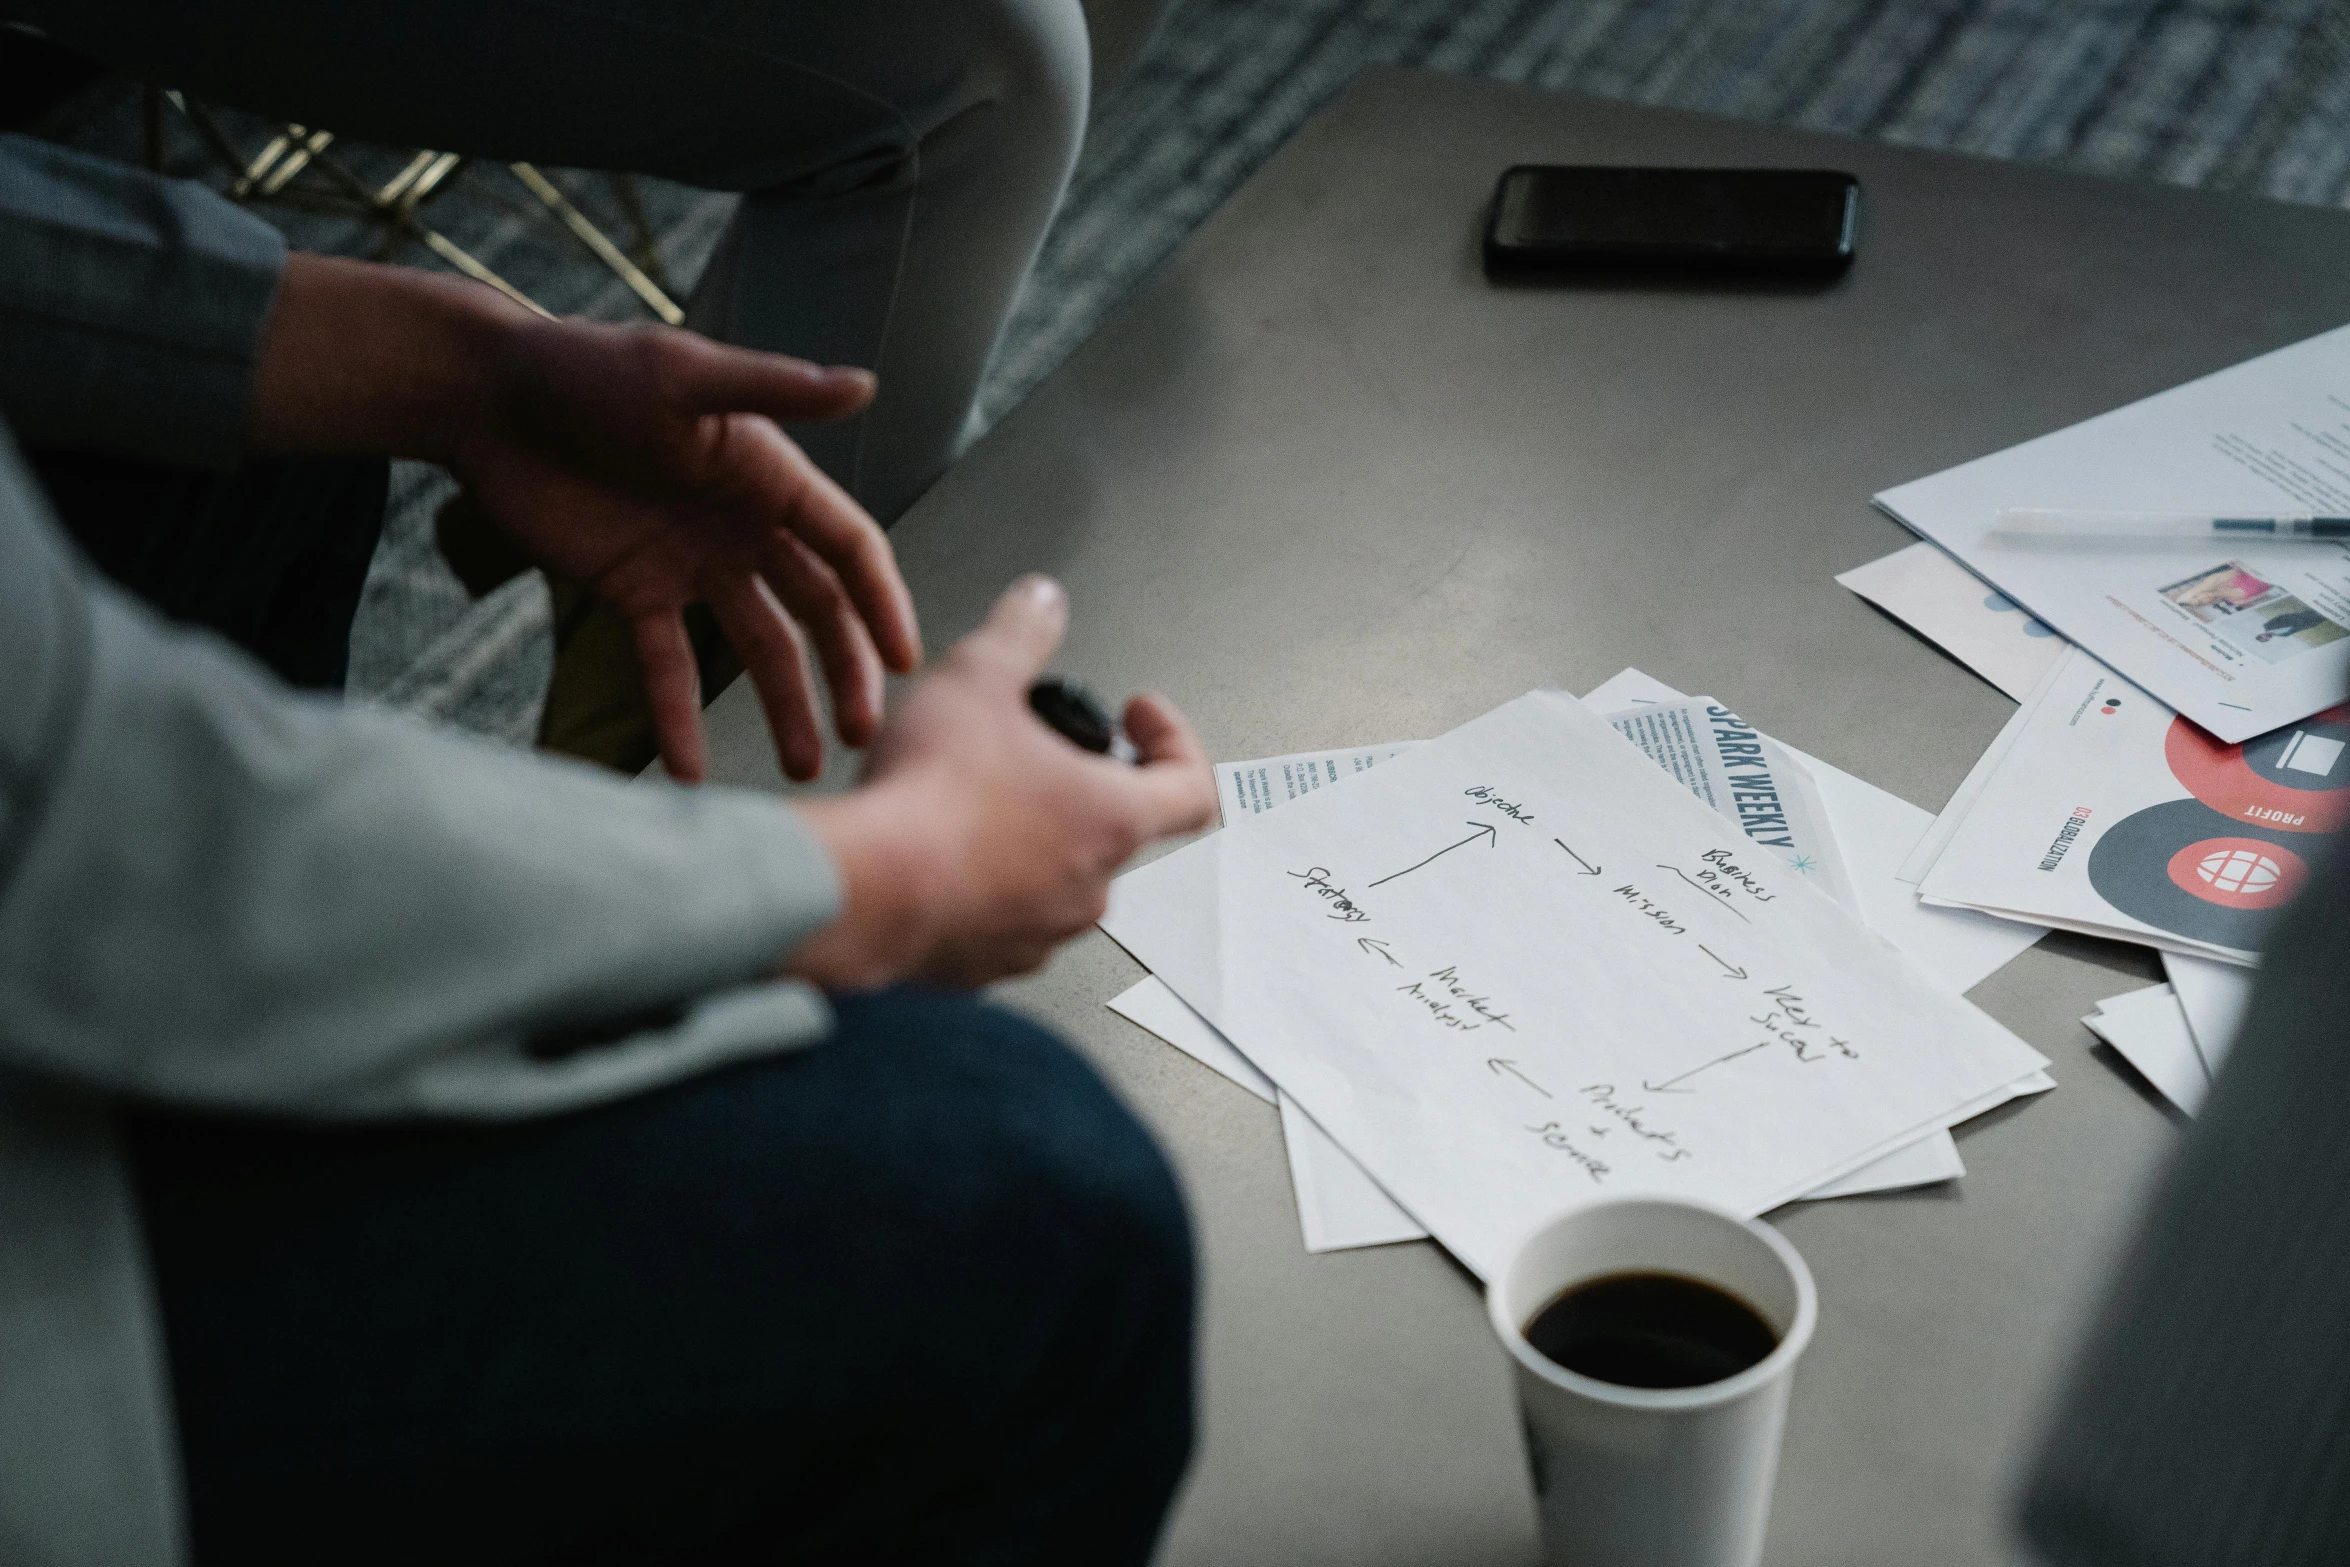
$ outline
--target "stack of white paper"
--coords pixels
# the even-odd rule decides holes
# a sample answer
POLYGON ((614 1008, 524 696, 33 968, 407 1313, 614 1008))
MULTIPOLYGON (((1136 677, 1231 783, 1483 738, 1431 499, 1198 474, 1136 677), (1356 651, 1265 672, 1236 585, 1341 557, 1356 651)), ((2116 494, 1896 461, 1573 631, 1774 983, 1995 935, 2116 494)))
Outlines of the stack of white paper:
POLYGON ((2053 666, 1957 792, 1904 870, 1928 904, 1994 912, 2159 948, 2173 981, 2107 1002, 2085 1022, 2178 1107, 2192 1114, 2234 1035, 2264 930, 2308 877, 2318 845, 2350 812, 2350 709, 2336 708, 2241 745, 2223 745, 2075 648, 2053 666))
MULTIPOLYGON (((1491 1015, 1493 999, 1465 983, 1462 965, 1448 963, 1397 987, 1387 1023, 1407 1035, 1430 1028, 1457 1039, 1472 1034, 1503 1036, 1495 1050, 1462 1068, 1480 1065, 1485 1082, 1460 1099, 1462 1081, 1449 1076, 1409 1091, 1415 1044, 1387 1040, 1404 1058, 1330 1059, 1326 1047, 1289 1050, 1289 1066, 1264 1073, 1268 1052, 1293 1043, 1302 1022, 1325 1020, 1361 1006, 1359 966, 1375 959, 1382 967, 1400 968, 1394 937, 1355 932, 1351 949, 1357 972, 1336 975, 1321 964, 1249 964, 1225 950, 1242 915, 1229 907, 1223 872, 1227 859, 1215 853, 1216 839, 1124 878, 1105 928, 1162 973, 1172 973, 1206 1007, 1249 1018, 1252 1006, 1263 1007, 1264 1024, 1284 1037, 1238 1048, 1158 980, 1147 980, 1112 1003, 1123 1014, 1280 1105, 1307 1244, 1316 1249, 1411 1238, 1426 1232, 1412 1215, 1429 1207, 1454 1215, 1438 1234, 1476 1266, 1477 1225, 1506 1224, 1524 1206, 1503 1202, 1501 1218, 1468 1216, 1485 1205, 1457 1189, 1464 1180, 1429 1178, 1425 1159, 1434 1146, 1425 1141, 1462 1132, 1462 1117, 1472 1120, 1493 1108, 1478 1098, 1504 1088, 1527 1106, 1586 1117, 1582 1131, 1569 1120, 1531 1121, 1520 1134, 1543 1151, 1532 1160, 1532 1171, 1554 1174, 1563 1161, 1592 1185, 1648 1189, 1660 1177, 1627 1155, 1602 1175, 1578 1157, 1607 1165, 1591 1148, 1612 1146, 1607 1139, 1663 1147, 1670 1156, 1694 1133, 1662 1128, 1665 1118, 1689 1117, 1692 1128, 1719 1113, 1677 1102, 1685 1098, 1723 1103, 1739 1099, 1738 1086, 1751 1073, 1768 1086, 1771 1075, 1760 1068, 1782 1051, 1804 1068, 1855 1063, 1840 1053, 1855 1042, 1832 1032, 1797 991, 1764 985, 1753 1006, 1725 1021, 1751 1032, 1775 1021, 1779 1035, 1790 1036, 1701 1068, 1693 1078, 1663 1081, 1674 1074, 1649 1074, 1650 1086, 1604 1096, 1601 1105, 1588 1092, 1600 1083, 1571 1085, 1567 1103, 1557 1102, 1559 1090, 1532 1074, 1565 1071, 1568 1062, 1536 1056, 1561 1047, 1560 1024, 1541 1031, 1540 1045, 1518 1043, 1519 1020, 1491 1015), (1363 1162, 1420 1190, 1400 1204, 1333 1139, 1310 1112, 1342 1121, 1349 1144, 1368 1138, 1379 1150, 1363 1162), (1381 1091, 1417 1103, 1391 1113, 1364 1107, 1364 1095, 1381 1091), (1292 1075, 1313 1080, 1315 1087, 1301 1095, 1283 1094, 1292 1075), (1802 1022, 1776 1009, 1782 1001, 1805 1015, 1802 1022), (1420 1025, 1414 1007, 1426 1006, 1431 1023, 1420 1025)), ((1592 705, 1611 709, 1648 709, 1621 715, 1623 730, 1643 737, 1653 759, 1636 774, 1641 799, 1656 795, 1658 775, 1645 769, 1663 763, 1680 778, 1683 787, 1704 796, 1711 786, 1717 833, 1723 818, 1740 826, 1737 850, 1689 865, 1699 876, 1678 887, 1685 898, 1701 885, 1718 885, 1713 911, 1692 916, 1703 924, 1751 920, 1742 912, 1781 902, 1760 873, 1787 874, 1790 887, 1808 879, 1826 895, 1841 898, 1880 930, 1931 955, 1937 978, 1928 979, 1911 969, 1891 986, 1943 995, 1976 980, 2028 945, 2038 930, 1950 911, 1920 908, 1914 893, 1894 879, 1893 868, 1929 819, 1919 810, 1833 769, 1771 746, 1716 703, 1691 707, 1684 698, 1629 671, 1592 696, 1592 705), (1726 865, 1745 878, 1743 884, 1724 880, 1726 865)), ((1714 1194, 1767 1206, 1790 1195, 1827 1196, 1945 1179, 1960 1172, 1944 1126, 2012 1094, 2046 1086, 2035 1057, 1962 1002, 1951 1001, 1963 1023, 1942 1020, 1987 1053, 2011 1066, 2020 1057, 2031 1061, 1960 1104, 1947 1105, 1855 1159, 1848 1154, 1842 1174, 1795 1190, 1756 1192, 1763 1175, 1730 1167, 1776 1159, 1797 1165, 1823 1156, 1817 1146, 1792 1155, 1779 1137, 1758 1136, 1741 1115, 1735 1131, 1716 1128, 1736 1148, 1738 1137, 1755 1145, 1739 1157, 1690 1149, 1659 1161, 1670 1168, 1702 1161, 1708 1168, 1697 1178, 1714 1194)), ((1275 916, 1269 935, 1313 947, 1317 923, 1346 926, 1401 923, 1370 911, 1396 897, 1390 889, 1417 878, 1442 903, 1444 885, 1475 874, 1460 857, 1509 853, 1502 832, 1514 826, 1521 840, 1534 825, 1534 807, 1491 784, 1467 785, 1461 828, 1431 853, 1360 888, 1338 890, 1327 875, 1305 892, 1315 902, 1345 904, 1334 922, 1326 909, 1311 909, 1302 929, 1275 916)), ((1219 769, 1228 814, 1264 811, 1325 788, 1397 753, 1400 746, 1325 757, 1280 759, 1219 769)), ((1677 947, 1695 930, 1688 926, 1658 937, 1655 915, 1631 913, 1633 897, 1611 892, 1599 911, 1586 907, 1579 914, 1637 947, 1643 941, 1677 947)), ((1901 961, 1847 920, 1841 932, 1845 948, 1858 936, 1861 945, 1830 967, 1841 983, 1863 984, 1843 970, 1853 965, 1867 970, 1901 961)), ((1614 882, 1599 861, 1578 859, 1578 850, 1559 835, 1540 865, 1542 873, 1563 865, 1575 880, 1614 882)), ((1713 932, 1713 946, 1696 941, 1694 962, 1718 964, 1721 951, 1759 938, 1749 930, 1713 932)), ((1616 1013, 1634 1053, 1663 1049, 1656 1027, 1632 1028, 1616 1013)), ((1732 992, 1761 982, 1733 972, 1740 964, 1714 968, 1711 978, 1732 992)), ((1521 727, 1538 736, 1557 727, 1539 699, 1521 727)), ((1501 911, 1488 898, 1458 912, 1464 919, 1491 918, 1501 911)), ((1889 1063, 1869 1070, 1884 1073, 1883 1083, 1906 1082, 1908 1074, 1889 1063)), ((1536 1188, 1560 1203, 1579 1194, 1558 1191, 1556 1179, 1536 1188)), ((1805 932, 1785 908, 1769 908, 1774 921, 1805 932)), ((1514 1162, 1506 1148, 1489 1149, 1496 1167, 1514 1162)), ((1788 902, 1826 903, 1826 897, 1787 893, 1788 902)), ((1676 1168, 1662 1172, 1665 1187, 1686 1179, 1676 1168)), ((1859 1114, 1859 1124, 1879 1126, 1849 1103, 1838 1114, 1859 1114)), ((1271 942, 1250 942, 1253 958, 1274 950, 1271 942)), ((1243 867, 1264 851, 1241 845, 1243 867)), ((1395 804, 1366 805, 1375 821, 1395 804)), ((1686 812, 1697 803, 1684 795, 1678 809, 1686 812)), ((1528 736, 1504 737, 1504 750, 1528 736)), ((1554 956, 1531 967, 1557 967, 1554 956)), ((1589 1046, 1568 1049, 1569 1062, 1589 1046)), ((1351 783, 1333 801, 1364 784, 1351 783)))
POLYGON ((1836 579, 1924 633, 2024 704, 1921 841, 1902 874, 1937 904, 2047 923, 2160 947, 2170 981, 2103 1002, 2084 1022, 2178 1108, 2194 1114, 2231 1042, 2250 988, 2249 962, 2264 919, 2299 884, 2312 838, 2350 814, 2350 766, 2343 765, 2350 711, 2333 709, 2241 746, 2222 745, 2018 612, 2014 603, 1923 542, 1836 579))

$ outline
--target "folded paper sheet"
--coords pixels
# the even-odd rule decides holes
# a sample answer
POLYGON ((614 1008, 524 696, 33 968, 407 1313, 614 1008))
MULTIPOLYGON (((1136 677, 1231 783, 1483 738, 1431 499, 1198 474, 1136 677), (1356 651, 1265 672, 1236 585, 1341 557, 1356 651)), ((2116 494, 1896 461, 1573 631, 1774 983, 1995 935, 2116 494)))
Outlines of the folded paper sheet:
POLYGON ((1338 788, 1233 827, 1124 878, 1104 927, 1211 1020, 1470 1268, 1485 1272, 1520 1231, 1560 1208, 1629 1191, 1683 1192, 1759 1213, 2006 1097, 2045 1060, 1977 1010, 1933 984, 1835 903, 1764 859, 1578 702, 1550 691, 1531 694, 1338 788), (1197 912, 1199 888, 1213 888, 1215 921, 1151 916, 1154 901, 1197 912))
POLYGON ((2201 1057, 2183 1011, 2170 984, 2158 984, 2109 998, 2081 1021, 2109 1045, 2169 1102, 2188 1115, 2196 1114, 2211 1084, 2211 1071, 2201 1057))
POLYGON ((2257 971, 2226 963, 2165 952, 2164 967, 2207 1075, 2215 1078, 2232 1048, 2243 1014, 2247 1008, 2257 971))

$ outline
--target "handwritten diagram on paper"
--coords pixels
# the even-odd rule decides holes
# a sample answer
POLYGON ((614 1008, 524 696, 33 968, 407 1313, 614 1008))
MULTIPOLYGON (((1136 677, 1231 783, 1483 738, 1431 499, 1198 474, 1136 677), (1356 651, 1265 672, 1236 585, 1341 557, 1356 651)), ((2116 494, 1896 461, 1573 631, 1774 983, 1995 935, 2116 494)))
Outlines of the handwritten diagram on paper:
POLYGON ((1245 822, 1133 875, 1186 878, 1186 855, 1214 855, 1217 915, 1211 940, 1110 928, 1244 1051, 1469 1266, 1483 1272, 1524 1228, 1573 1203, 1637 1191, 1679 1192, 1759 1213, 1998 1098, 2045 1061, 1969 1004, 1921 980, 1888 944, 1677 786, 1599 718, 1560 693, 1534 693, 1330 791, 1245 822))

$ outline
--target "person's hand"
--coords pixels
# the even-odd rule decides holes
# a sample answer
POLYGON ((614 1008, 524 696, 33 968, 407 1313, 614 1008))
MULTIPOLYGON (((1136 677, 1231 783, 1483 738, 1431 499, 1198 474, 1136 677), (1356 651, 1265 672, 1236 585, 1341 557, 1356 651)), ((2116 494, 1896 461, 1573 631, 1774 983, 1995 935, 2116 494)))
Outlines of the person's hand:
POLYGON ((786 774, 807 779, 819 770, 824 746, 802 640, 814 644, 844 743, 863 746, 880 725, 884 668, 909 673, 921 660, 914 613, 885 534, 778 427, 779 421, 843 418, 865 407, 875 387, 870 374, 722 346, 683 330, 541 320, 483 288, 402 268, 299 255, 290 261, 256 369, 253 416, 255 444, 275 451, 371 451, 423 457, 448 467, 475 503, 547 571, 581 584, 629 622, 667 770, 690 781, 704 771, 698 676, 681 616, 689 603, 707 603, 742 659, 763 703, 786 774))
POLYGON ((1124 708, 1123 723, 1139 754, 1136 766, 1085 752, 1045 726, 1027 705, 1027 691, 1060 641, 1067 617, 1066 597, 1051 579, 1032 575, 1012 585, 983 625, 925 674, 889 718, 870 752, 865 780, 853 793, 799 805, 833 855, 844 889, 842 915, 788 958, 784 970, 836 990, 860 990, 908 979, 964 989, 1035 969, 1055 948, 1102 916, 1110 878, 1144 843, 1207 825, 1216 801, 1211 773, 1191 728, 1174 706, 1156 695, 1137 695, 1124 708))
POLYGON ((920 660, 914 613, 883 530, 778 428, 778 421, 836 418, 862 409, 874 391, 871 375, 722 346, 682 330, 536 321, 517 323, 491 358, 447 466, 492 519, 546 569, 583 585, 628 621, 668 772, 696 780, 703 770, 699 680, 682 617, 688 603, 707 602, 758 691, 787 776, 813 778, 823 762, 823 737, 801 636, 811 641, 829 685, 839 738, 852 747, 868 743, 881 722, 884 666, 906 673, 920 660))

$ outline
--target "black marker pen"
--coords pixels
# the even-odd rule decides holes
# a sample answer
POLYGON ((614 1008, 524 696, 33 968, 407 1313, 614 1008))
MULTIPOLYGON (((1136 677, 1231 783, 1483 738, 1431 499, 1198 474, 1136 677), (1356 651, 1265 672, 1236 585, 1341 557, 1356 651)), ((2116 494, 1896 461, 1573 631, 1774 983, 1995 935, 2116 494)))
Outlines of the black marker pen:
POLYGON ((1028 699, 1030 707, 1045 724, 1083 750, 1132 762, 1133 749, 1102 705, 1081 683, 1063 677, 1047 676, 1031 686, 1028 699))

